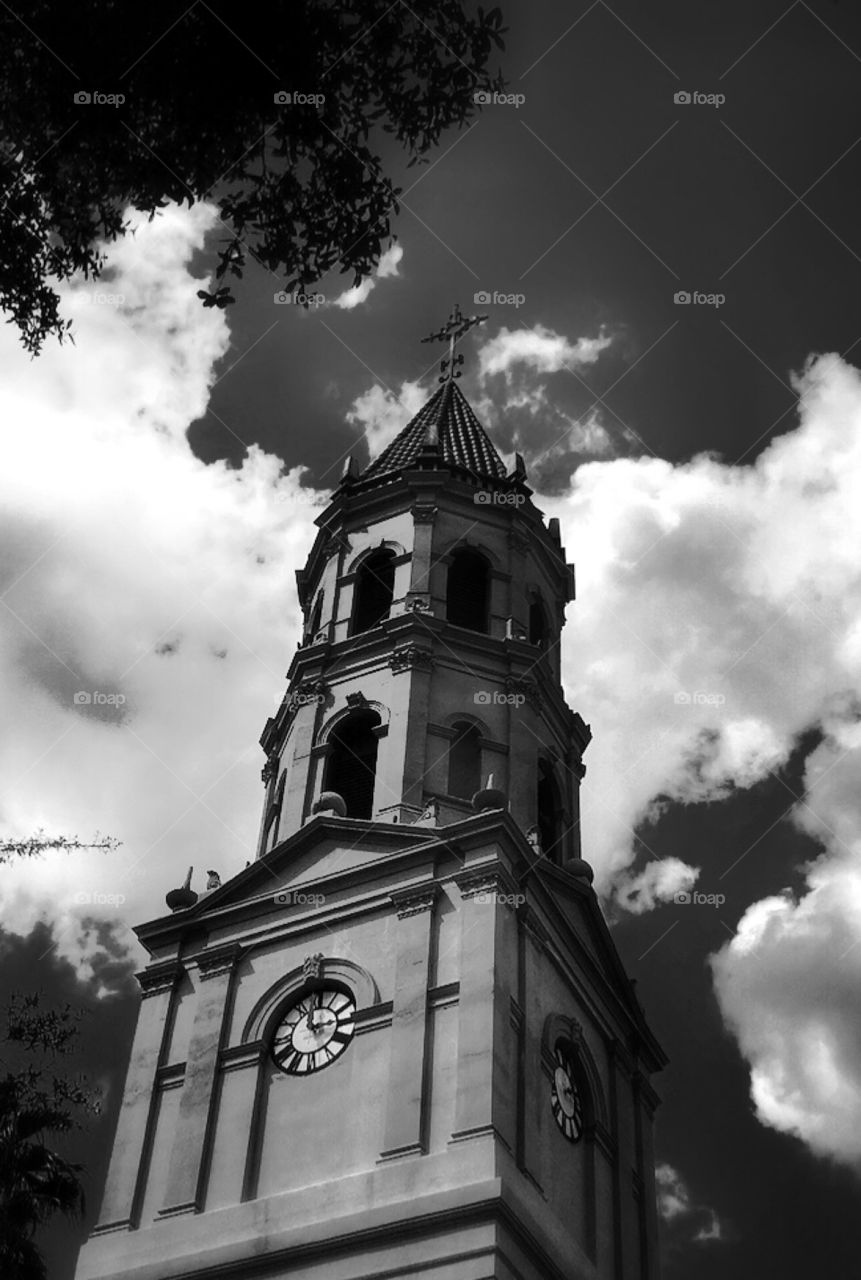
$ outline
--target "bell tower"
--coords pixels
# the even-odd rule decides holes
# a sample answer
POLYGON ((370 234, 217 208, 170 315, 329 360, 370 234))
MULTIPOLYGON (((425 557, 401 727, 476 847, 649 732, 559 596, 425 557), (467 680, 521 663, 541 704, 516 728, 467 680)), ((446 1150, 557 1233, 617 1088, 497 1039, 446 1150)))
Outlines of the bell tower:
POLYGON ((457 341, 476 321, 456 311, 435 337, 449 343, 438 388, 413 420, 363 472, 349 462, 297 582, 305 626, 280 705, 263 731, 265 797, 256 861, 198 897, 188 885, 167 895, 171 913, 137 929, 152 959, 140 975, 142 1002, 100 1219, 79 1260, 78 1280, 155 1280, 249 1276, 297 1280, 492 1280, 654 1280, 658 1275, 652 1125, 657 1099, 649 1079, 666 1061, 647 1024, 604 922, 580 848, 579 796, 590 729, 564 702, 558 644, 575 581, 554 520, 546 524, 534 504, 521 458, 508 473, 459 387, 457 341))

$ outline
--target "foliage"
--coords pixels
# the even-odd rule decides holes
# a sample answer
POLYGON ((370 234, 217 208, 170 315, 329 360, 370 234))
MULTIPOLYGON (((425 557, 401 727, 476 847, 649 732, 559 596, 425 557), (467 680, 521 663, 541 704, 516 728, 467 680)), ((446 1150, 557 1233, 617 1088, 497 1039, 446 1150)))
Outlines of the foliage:
POLYGON ((103 837, 96 833, 91 841, 80 841, 77 836, 71 837, 61 836, 50 837, 38 830, 33 836, 18 840, 12 839, 0 839, 0 866, 15 857, 34 858, 50 850, 71 851, 85 849, 112 851, 119 847, 120 842, 111 837, 103 837))
POLYGON ((390 217, 398 209, 398 192, 386 176, 379 156, 380 132, 391 134, 414 162, 422 160, 450 126, 462 127, 476 111, 475 94, 500 89, 502 80, 487 70, 494 48, 502 48, 501 13, 478 8, 472 17, 458 0, 270 0, 268 4, 156 0, 137 6, 113 0, 31 0, 24 17, 0 5, 0 162, 7 187, 0 208, 0 304, 19 328, 25 348, 36 354, 49 333, 62 339, 71 323, 59 315, 54 283, 78 274, 97 280, 104 267, 103 245, 126 233, 125 210, 130 206, 151 217, 168 202, 214 201, 225 233, 214 274, 218 288, 203 295, 205 305, 223 307, 233 300, 224 278, 241 276, 248 253, 273 274, 273 287, 303 291, 333 268, 352 273, 355 284, 370 272, 392 239, 390 217))
POLYGON ((10 1051, 0 1057, 5 1073, 0 1079, 0 1273, 8 1280, 46 1280, 46 1267, 34 1240, 35 1231, 58 1212, 74 1216, 84 1211, 84 1195, 80 1180, 81 1166, 68 1161, 46 1144, 47 1135, 65 1133, 76 1125, 76 1112, 98 1113, 99 1103, 84 1077, 57 1075, 58 1060, 73 1051, 81 1014, 67 1004, 59 1009, 42 1009, 39 995, 14 996, 6 1008, 5 1044, 10 1051), (22 1050, 26 1053, 25 1065, 14 1065, 22 1050))

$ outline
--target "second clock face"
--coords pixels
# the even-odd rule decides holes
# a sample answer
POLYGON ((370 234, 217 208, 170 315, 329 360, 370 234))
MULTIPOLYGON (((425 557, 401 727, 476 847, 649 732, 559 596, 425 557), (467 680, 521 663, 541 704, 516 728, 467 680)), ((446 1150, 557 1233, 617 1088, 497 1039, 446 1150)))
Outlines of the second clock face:
POLYGON ((569 1056, 561 1046, 556 1049, 554 1057, 556 1062, 553 1080, 551 1087, 551 1104, 554 1117, 559 1128, 569 1141, 576 1142, 583 1132, 583 1110, 581 1097, 576 1085, 573 1065, 569 1056))
POLYGON ((277 1027, 271 1049, 273 1060, 280 1070, 293 1075, 307 1075, 326 1067, 342 1054, 352 1039, 355 1029, 355 1004, 352 998, 339 989, 325 988, 304 996, 289 1008, 277 1027))

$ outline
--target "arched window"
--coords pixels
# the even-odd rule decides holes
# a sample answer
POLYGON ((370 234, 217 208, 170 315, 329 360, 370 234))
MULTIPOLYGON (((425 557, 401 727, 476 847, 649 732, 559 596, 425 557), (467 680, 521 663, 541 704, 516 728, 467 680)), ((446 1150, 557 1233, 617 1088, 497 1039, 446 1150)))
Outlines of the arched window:
POLYGON ((547 646, 549 632, 546 613, 540 598, 533 596, 529 608, 529 642, 543 648, 547 646))
POLYGON ((320 628, 324 598, 324 593, 322 590, 318 592, 311 614, 308 630, 308 640, 312 644, 320 628))
POLYGON ((562 863, 562 809, 560 792, 551 766, 546 760, 540 760, 538 767, 537 790, 537 824, 539 829, 542 852, 545 856, 558 863, 562 863))
POLYGON ((382 723, 378 713, 367 708, 353 712, 336 727, 330 737, 331 749, 326 768, 323 790, 337 792, 345 800, 348 816, 367 819, 372 818, 378 741, 375 731, 382 723))
POLYGON ((450 743, 448 761, 449 759, 448 795, 469 800, 481 788, 481 732, 477 726, 468 722, 457 722, 453 727, 456 735, 450 743))
POLYGON ((489 629, 489 593, 490 577, 488 563, 482 555, 470 549, 462 549, 455 553, 449 566, 447 584, 447 620, 455 625, 479 632, 487 633, 489 629))
POLYGON ((359 634, 376 626, 389 615, 393 597, 395 568, 394 564, 395 556, 392 550, 381 549, 366 558, 359 567, 356 578, 351 634, 359 634))

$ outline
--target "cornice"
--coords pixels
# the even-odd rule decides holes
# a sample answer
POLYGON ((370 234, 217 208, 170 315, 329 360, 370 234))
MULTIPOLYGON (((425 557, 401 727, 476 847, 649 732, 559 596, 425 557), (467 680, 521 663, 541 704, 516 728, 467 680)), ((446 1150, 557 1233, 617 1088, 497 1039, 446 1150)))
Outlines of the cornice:
POLYGON ((197 966, 200 977, 204 980, 230 973, 244 950, 239 942, 232 942, 204 950, 189 958, 190 962, 194 962, 197 966))
POLYGON ((453 877, 463 898, 472 899, 482 895, 492 895, 506 906, 515 907, 515 902, 506 900, 520 897, 518 881, 500 861, 467 868, 453 877))
POLYGON ((184 965, 174 957, 149 966, 135 975, 141 989, 144 999, 172 991, 178 979, 184 971, 184 965))
POLYGON ((440 893, 440 886, 436 883, 430 883, 393 891, 389 896, 396 909, 398 918, 403 919, 428 912, 432 912, 440 893))

